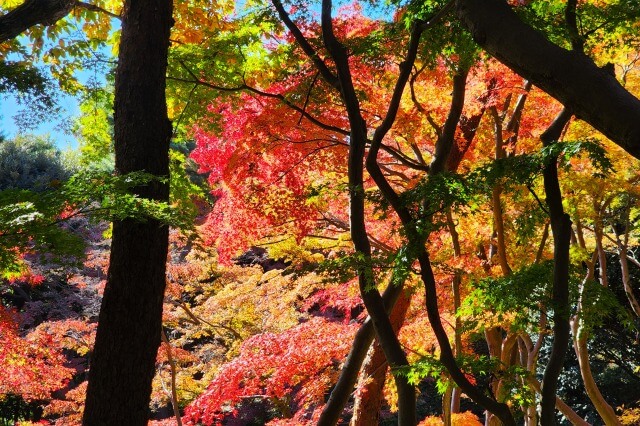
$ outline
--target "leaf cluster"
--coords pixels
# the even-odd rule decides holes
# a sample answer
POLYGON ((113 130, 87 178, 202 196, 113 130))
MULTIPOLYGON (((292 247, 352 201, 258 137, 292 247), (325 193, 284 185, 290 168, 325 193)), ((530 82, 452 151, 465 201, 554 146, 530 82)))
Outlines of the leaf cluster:
POLYGON ((81 258, 83 251, 83 243, 80 237, 65 229, 62 224, 75 216, 85 215, 95 220, 118 220, 131 219, 139 221, 154 219, 164 224, 184 229, 190 229, 193 225, 192 217, 169 203, 141 198, 134 194, 133 189, 165 180, 144 172, 136 172, 121 176, 117 176, 97 171, 87 171, 73 176, 66 182, 42 192, 15 189, 0 191, 0 271, 6 276, 14 276, 23 270, 19 257, 26 250, 35 251, 43 255, 53 256, 50 260, 56 262, 81 258))
POLYGON ((637 326, 634 322, 634 319, 616 296, 614 292, 609 288, 605 287, 595 280, 587 280, 584 284, 584 290, 581 296, 581 302, 582 308, 580 312, 581 320, 581 332, 591 333, 593 329, 602 327, 612 320, 619 325, 630 331, 637 330, 637 326))
POLYGON ((420 54, 420 58, 429 68, 434 69, 440 62, 444 62, 452 73, 463 70, 468 70, 479 57, 480 51, 467 29, 453 16, 453 10, 451 10, 442 17, 435 24, 431 24, 432 20, 448 5, 449 1, 437 0, 430 0, 426 1, 410 1, 402 20, 408 29, 414 20, 429 23, 429 27, 423 34, 420 54))
POLYGON ((426 217, 445 210, 450 207, 459 210, 465 207, 475 210, 485 196, 489 196, 496 185, 500 185, 506 191, 524 186, 530 188, 541 175, 546 164, 557 160, 562 168, 570 168, 572 159, 585 154, 602 177, 614 170, 613 166, 601 144, 595 140, 582 140, 584 141, 566 142, 552 144, 535 153, 517 155, 491 161, 465 174, 460 174, 447 172, 425 178, 412 189, 402 194, 401 199, 408 207, 426 217))
MULTIPOLYGON (((506 396, 507 400, 515 403, 521 406, 525 406, 535 401, 535 394, 529 386, 523 384, 522 377, 528 377, 531 373, 522 366, 515 365, 504 368, 499 359, 482 356, 463 355, 456 358, 457 362, 465 374, 470 377, 472 381, 483 382, 492 377, 500 379, 505 389, 507 389, 506 396)), ((445 367, 435 355, 427 355, 422 357, 417 361, 408 366, 395 369, 392 373, 406 376, 410 384, 417 385, 426 378, 435 379, 438 392, 443 395, 451 386, 451 380, 445 367)))
MULTIPOLYGON (((590 1, 578 2, 576 9, 579 36, 585 41, 587 51, 593 51, 594 47, 601 45, 607 47, 620 46, 621 39, 630 44, 638 41, 638 31, 636 23, 640 17, 640 4, 633 0, 616 0, 618 1, 598 2, 590 1)), ((571 48, 568 28, 565 19, 565 12, 566 2, 555 0, 553 1, 540 1, 528 2, 526 6, 516 8, 516 12, 527 22, 544 33, 549 40, 567 49, 571 48)))
POLYGON ((458 310, 457 315, 467 321, 465 328, 472 330, 476 329, 483 321, 502 323, 508 315, 512 329, 526 330, 534 326, 535 313, 539 311, 551 301, 550 297, 553 269, 553 261, 549 261, 526 266, 505 277, 489 277, 472 282, 472 289, 458 310))

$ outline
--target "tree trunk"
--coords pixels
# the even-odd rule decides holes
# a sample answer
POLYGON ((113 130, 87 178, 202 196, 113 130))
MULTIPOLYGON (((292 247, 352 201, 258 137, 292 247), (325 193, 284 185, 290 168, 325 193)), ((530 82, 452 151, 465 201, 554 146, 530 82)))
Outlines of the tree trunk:
POLYGON ((628 255, 626 243, 624 244, 619 243, 618 250, 620 261, 622 278, 624 289, 628 301, 634 313, 638 317, 640 317, 640 305, 637 300, 633 292, 633 288, 631 284, 631 281, 627 256, 628 255))
MULTIPOLYGON (((168 244, 168 227, 152 219, 142 222, 128 219, 114 222, 109 271, 100 313, 95 346, 91 358, 87 395, 83 420, 83 425, 147 425, 151 383, 155 371, 155 358, 160 341, 162 307, 165 284, 165 267, 168 244)), ((168 152, 172 126, 167 117, 165 94, 165 77, 172 9, 172 0, 128 0, 125 5, 115 88, 115 141, 116 171, 121 174, 143 170, 158 176, 168 177, 168 152)), ((168 183, 154 182, 134 190, 140 197, 167 201, 169 193, 168 183)))
MULTIPOLYGON (((559 376, 562 370, 570 339, 569 310, 569 256, 571 225, 570 217, 563 211, 562 196, 558 180, 557 159, 550 160, 543 170, 544 185, 552 232, 554 240, 554 262, 552 300, 554 313, 553 324, 553 340, 551 354, 544 372, 542 390, 541 415, 540 419, 542 424, 551 426, 556 424, 555 415, 557 385, 559 376)), ((540 137, 545 147, 555 143, 559 138, 563 130, 571 117, 571 112, 565 107, 545 132, 540 137)))
MULTIPOLYGON (((360 374, 359 381, 361 385, 359 394, 356 396, 351 423, 352 426, 366 426, 378 424, 383 393, 388 367, 384 353, 378 341, 375 341, 370 348, 360 374)), ((390 316, 390 320, 395 333, 397 334, 404 322, 411 300, 411 296, 407 291, 403 291, 394 307, 390 316)))
MULTIPOLYGON (((352 346, 349 353, 346 358, 338 380, 330 395, 328 400, 318 420, 317 426, 333 426, 337 423, 357 381, 358 374, 367 354, 368 350, 375 338, 375 333, 370 317, 367 317, 364 322, 356 333, 352 346)), ((394 306, 403 291, 402 286, 396 283, 391 282, 387 287, 382 295, 384 303, 388 310, 394 306)))
POLYGON ((574 335, 574 349, 578 359, 581 376, 584 384, 586 393, 604 422, 608 426, 616 426, 621 425, 612 407, 608 404, 599 390, 592 373, 589 360, 589 356, 587 346, 587 337, 582 329, 582 322, 577 315, 571 324, 574 335))

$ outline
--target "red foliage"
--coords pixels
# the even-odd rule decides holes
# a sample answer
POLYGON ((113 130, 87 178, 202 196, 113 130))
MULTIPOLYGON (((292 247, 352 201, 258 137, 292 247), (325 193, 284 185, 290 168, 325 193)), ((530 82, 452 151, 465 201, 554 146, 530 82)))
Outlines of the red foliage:
POLYGON ((11 393, 22 396, 26 401, 50 398, 52 392, 65 386, 67 381, 72 376, 72 370, 64 366, 65 359, 52 335, 45 333, 23 339, 18 332, 17 319, 15 312, 6 309, 0 305, 0 364, 3 374, 0 383, 0 395, 11 393))
POLYGON ((353 279, 345 284, 333 286, 319 290, 305 300, 303 307, 307 311, 312 311, 317 308, 321 314, 334 315, 343 317, 345 323, 348 323, 356 317, 364 314, 360 308, 364 307, 357 284, 357 279, 353 279))
POLYGON ((197 423, 207 425, 220 424, 225 417, 234 415, 243 398, 261 396, 276 401, 291 400, 291 411, 295 413, 295 418, 301 421, 322 404, 324 395, 337 378, 337 367, 348 351, 357 325, 348 325, 332 322, 316 317, 281 334, 267 333, 254 336, 244 342, 240 350, 239 356, 222 367, 206 391, 185 409, 185 424, 193 425, 197 423))
MULTIPOLYGON (((314 228, 319 216, 314 206, 307 203, 309 187, 327 167, 340 163, 337 159, 344 155, 343 136, 338 136, 333 132, 320 130, 304 120, 296 126, 290 125, 299 119, 300 115, 275 98, 258 98, 244 93, 241 97, 242 108, 235 108, 231 103, 223 103, 217 107, 215 113, 220 115, 223 128, 220 136, 213 136, 196 127, 195 136, 197 147, 191 156, 200 166, 200 172, 209 172, 209 181, 215 188, 216 204, 204 229, 209 244, 217 243, 221 261, 228 262, 239 248, 244 248, 252 242, 272 235, 293 234, 297 236, 304 235, 314 228)), ((274 84, 269 93, 278 93, 287 89, 274 84)))

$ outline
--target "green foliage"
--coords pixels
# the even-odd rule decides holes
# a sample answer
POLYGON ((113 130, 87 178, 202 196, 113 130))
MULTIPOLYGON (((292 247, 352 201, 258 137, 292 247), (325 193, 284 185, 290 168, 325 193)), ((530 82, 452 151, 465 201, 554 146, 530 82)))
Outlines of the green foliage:
MULTIPOLYGON (((452 19, 445 15, 434 25, 430 25, 423 35, 422 49, 420 53, 420 58, 429 68, 435 68, 439 61, 444 61, 452 73, 469 69, 478 58, 480 51, 467 30, 460 23, 457 19, 452 19)), ((449 1, 435 0, 426 1, 411 1, 403 18, 404 23, 407 28, 413 20, 428 22, 448 5, 449 1)), ((448 15, 452 15, 454 10, 449 10, 448 15)))
POLYGON ((51 82, 48 80, 40 69, 18 62, 8 61, 0 61, 0 93, 13 92, 17 92, 28 98, 31 102, 35 102, 40 106, 50 108, 54 106, 54 100, 52 97, 52 90, 51 82))
POLYGON ((131 219, 142 221, 152 218, 168 225, 183 229, 187 229, 193 226, 190 217, 167 203, 138 197, 133 191, 138 188, 158 182, 166 183, 166 178, 155 176, 145 172, 135 172, 120 176, 97 171, 87 171, 73 176, 61 189, 57 194, 67 203, 77 209, 77 214, 90 213, 92 217, 97 219, 116 220, 131 219))
POLYGON ((425 178, 412 189, 402 194, 401 201, 415 212, 420 211, 421 215, 428 216, 444 211, 449 207, 459 210, 476 210, 483 197, 490 196, 494 187, 499 185, 506 191, 523 187, 531 188, 541 175, 545 165, 551 161, 560 161, 560 166, 568 169, 571 165, 571 159, 585 154, 597 170, 600 176, 604 176, 613 171, 613 166, 601 144, 596 140, 555 143, 535 153, 512 156, 492 161, 478 167, 467 174, 443 173, 425 178))
POLYGON ((393 370, 393 373, 397 375, 403 375, 407 377, 410 384, 416 386, 423 380, 427 378, 432 378, 436 380, 438 392, 442 394, 446 391, 448 384, 447 380, 443 377, 443 373, 447 370, 437 357, 433 355, 427 355, 422 357, 417 361, 408 366, 399 367, 393 370))
POLYGON ((479 280, 472 283, 472 289, 456 314, 467 321, 466 328, 475 329, 484 321, 502 323, 508 315, 511 326, 515 329, 527 330, 534 326, 536 314, 550 299, 550 289, 552 281, 553 263, 549 261, 524 267, 510 275, 505 277, 490 277, 479 280))
POLYGON ((603 177, 615 171, 606 151, 600 142, 596 139, 589 139, 581 141, 574 141, 550 144, 541 151, 540 156, 544 164, 557 158, 560 158, 560 165, 565 168, 570 168, 570 159, 585 155, 598 172, 596 177, 603 177))
MULTIPOLYGON (((596 5, 591 2, 579 2, 576 9, 576 14, 579 25, 578 32, 586 43, 586 51, 591 53, 598 45, 608 48, 625 44, 629 45, 638 41, 638 31, 636 23, 640 17, 640 4, 633 0, 620 0, 605 3, 600 2, 596 5)), ((566 1, 553 0, 528 2, 526 7, 515 8, 523 19, 545 34, 551 41, 565 48, 571 48, 566 24, 564 16, 566 1)))
POLYGON ((83 252, 83 243, 78 237, 57 226, 59 214, 63 211, 64 207, 63 201, 54 195, 58 191, 51 191, 40 193, 24 190, 6 190, 0 192, 0 274, 5 278, 11 278, 19 276, 24 272, 24 266, 20 259, 21 253, 36 250, 43 255, 47 253, 56 255, 51 260, 59 262, 70 257, 80 257, 83 252))
MULTIPOLYGON (((512 402, 520 406, 525 406, 535 403, 535 392, 528 386, 523 384, 523 378, 530 376, 530 372, 524 367, 516 365, 504 368, 498 359, 484 356, 472 356, 464 355, 457 358, 457 363, 465 374, 472 377, 474 381, 484 381, 490 377, 500 379, 503 387, 505 402, 512 402)), ((451 386, 451 379, 446 372, 446 368, 435 355, 427 355, 422 357, 417 361, 408 366, 395 369, 392 373, 406 376, 410 384, 417 385, 423 380, 427 378, 435 379, 438 392, 443 395, 451 386)))
POLYGON ((587 333, 590 335, 595 328, 599 328, 614 319, 615 323, 630 331, 635 330, 634 320, 632 316, 619 300, 610 288, 602 286, 600 283, 594 280, 587 280, 584 284, 584 289, 581 300, 582 308, 580 313, 581 317, 581 333, 587 333))
POLYGON ((113 170, 114 166, 113 127, 113 91, 108 88, 97 88, 90 91, 80 104, 80 115, 75 122, 72 130, 79 143, 80 149, 80 161, 82 165, 96 167, 107 170, 113 170))
POLYGON ((11 277, 22 274, 23 268, 20 257, 26 250, 36 252, 56 263, 79 259, 83 253, 83 244, 79 237, 58 226, 73 216, 86 215, 95 220, 116 220, 131 219, 143 221, 153 218, 165 224, 187 230, 193 227, 192 216, 180 210, 180 204, 174 206, 168 203, 138 197, 132 192, 137 188, 164 180, 143 172, 137 172, 122 176, 115 176, 107 173, 94 171, 86 171, 72 177, 56 189, 52 189, 38 193, 32 191, 15 189, 0 191, 0 271, 4 277, 11 277))
POLYGON ((54 188, 70 177, 71 171, 65 164, 61 153, 50 139, 33 136, 19 136, 12 140, 0 141, 0 190, 15 189, 24 189, 39 192, 54 188))
POLYGON ((170 152, 170 201, 172 206, 183 214, 185 222, 194 220, 198 213, 198 209, 193 199, 204 199, 206 196, 204 188, 205 183, 196 184, 188 173, 187 168, 188 159, 185 154, 173 149, 170 152))
POLYGON ((207 30, 202 27, 203 39, 201 43, 177 45, 170 50, 167 87, 168 116, 173 120, 177 139, 181 141, 187 139, 193 123, 197 122, 199 127, 214 129, 219 125, 211 120, 211 114, 216 112, 208 110, 212 97, 237 93, 237 88, 245 84, 260 86, 255 82, 271 74, 272 69, 281 71, 290 68, 281 52, 270 56, 265 48, 265 39, 273 38, 275 19, 264 9, 257 9, 234 21, 233 31, 207 30))

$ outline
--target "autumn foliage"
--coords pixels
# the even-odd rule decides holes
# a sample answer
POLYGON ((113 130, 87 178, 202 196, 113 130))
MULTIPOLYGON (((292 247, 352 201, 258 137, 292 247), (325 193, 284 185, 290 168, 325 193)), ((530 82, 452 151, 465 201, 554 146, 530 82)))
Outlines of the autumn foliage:
MULTIPOLYGON (((171 201, 160 209, 161 218, 189 217, 179 209, 189 205, 190 224, 170 231, 162 330, 163 342, 157 354, 151 397, 151 424, 220 425, 310 425, 319 422, 352 360, 362 356, 337 417, 356 426, 397 421, 403 381, 417 391, 416 417, 418 426, 497 424, 497 418, 486 410, 486 399, 528 426, 538 424, 544 373, 555 345, 554 325, 563 320, 571 330, 562 374, 558 376, 557 409, 575 424, 598 416, 631 424, 638 416, 638 278, 639 164, 577 116, 568 116, 557 138, 549 142, 544 137, 565 107, 479 48, 442 1, 408 4, 383 17, 355 2, 334 11, 330 29, 347 56, 341 63, 327 40, 328 25, 311 5, 271 3, 236 13, 230 3, 176 2, 167 92, 176 145, 172 154, 171 201), (568 302, 562 307, 556 301, 558 250, 548 171, 558 177, 559 206, 569 223, 566 286, 568 302), (380 320, 364 307, 372 293, 379 298, 407 365, 394 365, 380 336, 380 320), (362 125, 363 152, 354 160, 354 123, 362 125), (355 248, 352 233, 359 213, 365 224, 360 248, 355 248), (376 406, 369 418, 356 409, 365 401, 376 406), (411 32, 423 31, 411 58, 411 32), (449 143, 442 168, 435 167, 445 143, 449 143), (362 175, 361 185, 349 186, 356 168, 362 175), (347 96, 350 83, 358 102, 347 96), (362 211, 349 210, 362 199, 362 211)), ((60 425, 80 425, 100 302, 107 276, 111 230, 105 216, 86 217, 73 205, 67 204, 50 226, 77 236, 86 243, 84 257, 57 266, 44 243, 8 248, 18 272, 3 273, 0 296, 0 410, 14 398, 37 411, 0 421, 31 420, 60 425)), ((550 2, 508 2, 559 45, 576 49, 580 42, 565 24, 572 3, 584 18, 583 50, 599 63, 613 62, 620 82, 631 92, 639 92, 638 28, 613 1, 550 2)), ((85 164, 109 163, 110 129, 80 121, 85 164)), ((42 45, 46 35, 38 28, 26 35, 64 77, 61 54, 71 44, 42 45)), ((112 24, 86 10, 75 10, 91 40, 102 39, 112 24)), ((120 14, 118 2, 100 1, 99 8, 120 14)), ((50 29, 51 36, 68 32, 68 21, 50 29)), ((119 197, 101 193, 102 200, 117 205, 119 197)), ((22 218, 10 222, 18 235, 22 218)), ((115 180, 114 189, 127 182, 115 180)))

